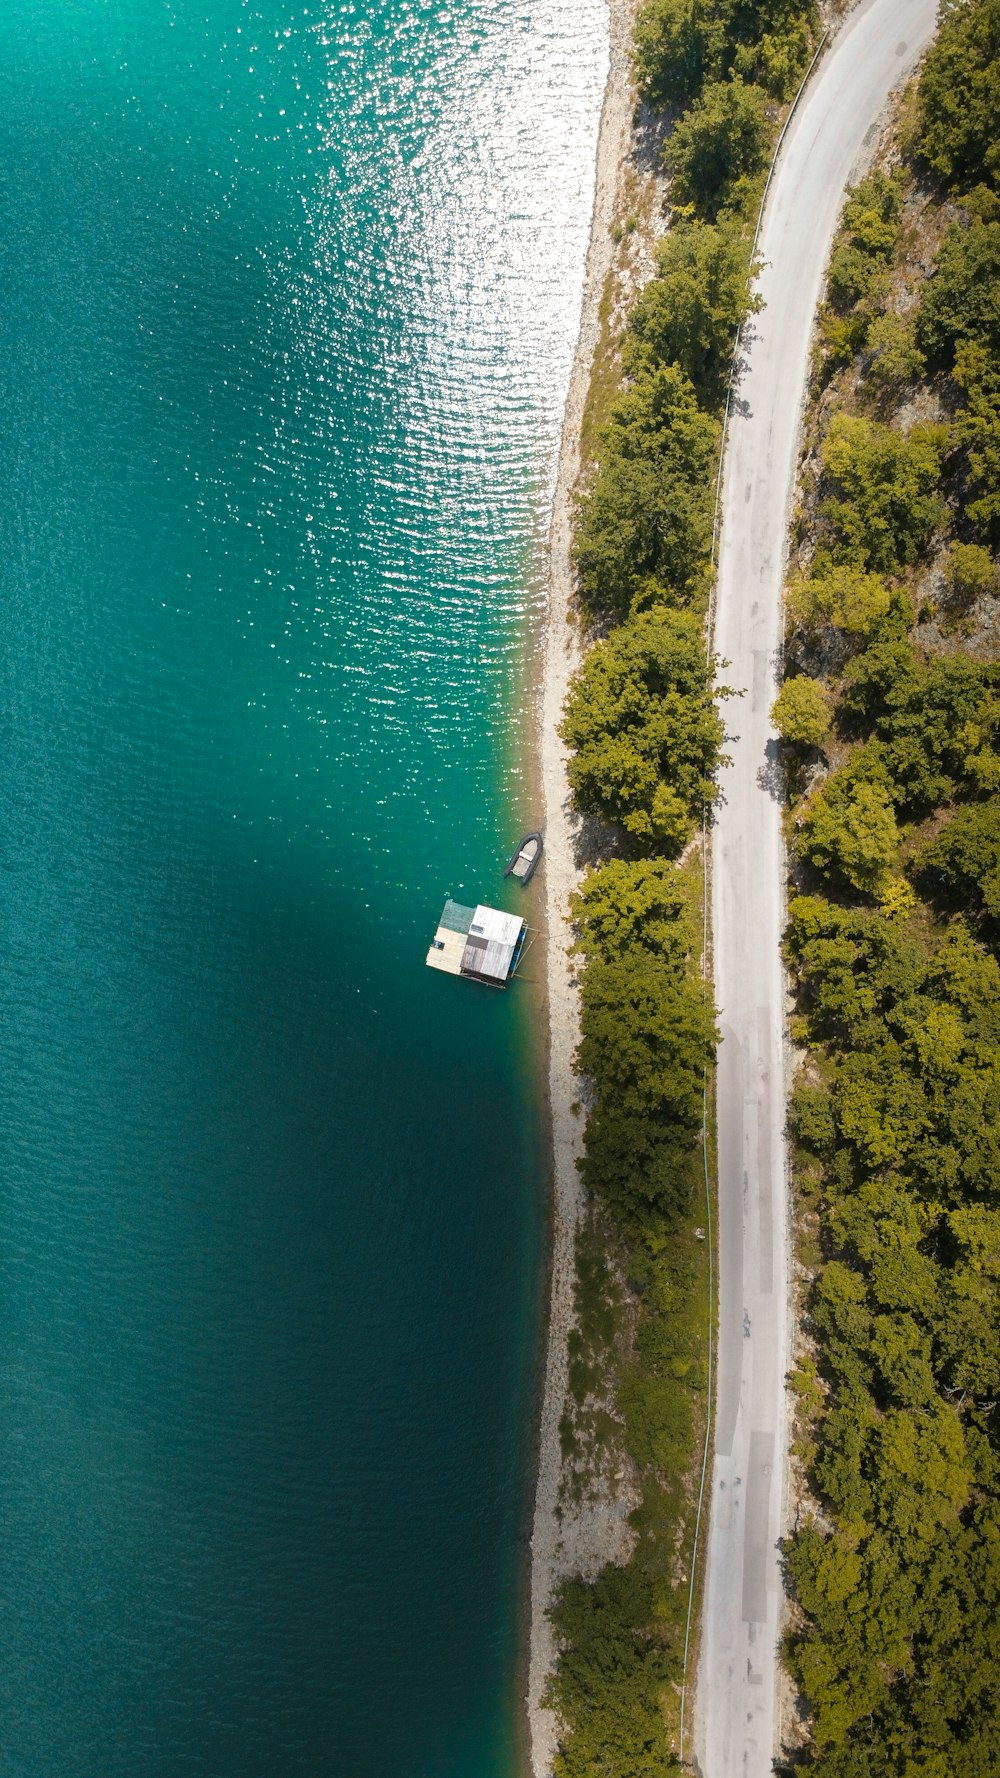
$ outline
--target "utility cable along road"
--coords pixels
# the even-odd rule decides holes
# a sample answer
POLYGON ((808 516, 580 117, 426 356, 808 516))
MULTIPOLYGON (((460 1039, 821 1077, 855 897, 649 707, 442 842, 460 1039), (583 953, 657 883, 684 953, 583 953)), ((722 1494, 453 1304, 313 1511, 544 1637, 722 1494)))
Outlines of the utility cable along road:
POLYGON ((707 1576, 697 1701, 697 1751, 704 1778, 768 1778, 775 1752, 781 1595, 778 1542, 783 1530, 788 1350, 788 1231, 785 1134, 784 984, 780 959, 784 870, 776 744, 768 712, 776 694, 787 525, 814 316, 845 187, 864 165, 889 94, 912 70, 934 32, 938 0, 863 0, 834 39, 801 100, 776 165, 760 232, 762 312, 746 329, 746 366, 735 393, 725 463, 714 641, 729 683, 747 692, 729 714, 740 735, 732 741, 713 838, 714 977, 722 1037, 718 1060, 719 1276, 717 1399, 707 1576))

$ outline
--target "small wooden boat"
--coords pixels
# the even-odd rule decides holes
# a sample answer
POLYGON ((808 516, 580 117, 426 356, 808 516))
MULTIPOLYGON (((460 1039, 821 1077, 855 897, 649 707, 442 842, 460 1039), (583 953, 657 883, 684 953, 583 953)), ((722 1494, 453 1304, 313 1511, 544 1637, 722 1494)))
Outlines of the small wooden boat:
POLYGON ((523 835, 509 861, 504 872, 505 877, 512 876, 523 885, 527 884, 536 868, 541 856, 543 843, 541 834, 536 831, 523 835))

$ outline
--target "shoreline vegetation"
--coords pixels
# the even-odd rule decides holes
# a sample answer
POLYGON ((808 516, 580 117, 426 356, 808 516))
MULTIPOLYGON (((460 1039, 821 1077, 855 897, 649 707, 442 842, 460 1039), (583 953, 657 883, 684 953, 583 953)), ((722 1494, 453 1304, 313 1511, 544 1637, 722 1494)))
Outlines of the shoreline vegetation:
POLYGON ((784 1657, 799 1698, 789 1716, 784 1770, 831 1778, 988 1778, 1000 1772, 1000 601, 1000 0, 962 0, 944 7, 939 32, 874 169, 847 198, 822 310, 791 554, 784 684, 773 712, 786 754, 790 895, 787 958, 796 995, 792 1032, 801 1059, 790 1108, 797 1235, 796 1524, 785 1551, 792 1607, 784 1657))
POLYGON ((717 672, 706 645, 716 483, 726 391, 740 326, 752 309, 752 233, 779 129, 823 30, 820 9, 802 0, 725 0, 701 9, 689 0, 611 0, 612 55, 600 133, 595 204, 579 343, 566 412, 550 538, 550 597, 541 703, 541 766, 545 807, 549 1080, 554 1172, 551 1296, 532 1546, 528 1713, 535 1778, 659 1774, 675 1767, 697 1492, 707 1412, 709 1263, 705 1229, 703 1116, 717 1036, 705 971, 702 829, 716 794, 713 775, 725 745, 717 672))

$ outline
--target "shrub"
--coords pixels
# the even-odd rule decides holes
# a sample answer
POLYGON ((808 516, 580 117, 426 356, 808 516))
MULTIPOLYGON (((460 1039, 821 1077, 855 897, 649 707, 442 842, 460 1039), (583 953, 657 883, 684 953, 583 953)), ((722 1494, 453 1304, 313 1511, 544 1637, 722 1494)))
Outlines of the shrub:
POLYGON ((831 364, 848 363, 863 349, 867 334, 868 320, 864 309, 860 307, 850 310, 844 315, 837 314, 831 306, 827 305, 820 311, 819 326, 820 337, 831 364))
POLYGON ((987 593, 996 590, 998 581, 996 561, 989 551, 979 545, 954 542, 949 549, 945 572, 946 583, 949 600, 960 607, 965 608, 987 593))
POLYGON ((834 251, 831 258, 827 287, 830 304, 838 315, 844 315, 864 299, 876 293, 881 294, 885 287, 884 267, 868 253, 848 241, 840 244, 834 251))
POLYGON ((884 287, 885 275, 894 255, 902 209, 902 183, 899 177, 875 171, 852 191, 845 206, 840 234, 832 255, 828 277, 828 298, 835 310, 842 315, 861 300, 873 298, 884 287))
POLYGON ((954 439, 965 448, 968 489, 967 516, 986 535, 1000 542, 1000 353, 975 340, 958 343, 955 356, 954 379, 966 392, 966 405, 956 416, 954 439))
POLYGON ((795 1083, 790 1097, 788 1119, 790 1131, 799 1145, 819 1157, 832 1155, 836 1142, 836 1126, 833 1113, 833 1101, 828 1087, 811 1083, 801 1075, 795 1083))
POLYGON ((922 376, 926 367, 924 357, 916 342, 916 331, 913 323, 896 314, 888 313, 876 317, 867 328, 865 344, 869 355, 868 374, 878 394, 884 397, 897 394, 900 388, 916 381, 922 376))
POLYGON ((897 875, 886 878, 880 886, 878 896, 879 911, 884 917, 892 919, 907 919, 917 906, 917 898, 910 884, 905 877, 897 875))
POLYGON ((841 226, 851 243, 873 257, 888 263, 895 253, 903 207, 904 179, 900 172, 890 173, 877 168, 854 187, 845 203, 841 226))

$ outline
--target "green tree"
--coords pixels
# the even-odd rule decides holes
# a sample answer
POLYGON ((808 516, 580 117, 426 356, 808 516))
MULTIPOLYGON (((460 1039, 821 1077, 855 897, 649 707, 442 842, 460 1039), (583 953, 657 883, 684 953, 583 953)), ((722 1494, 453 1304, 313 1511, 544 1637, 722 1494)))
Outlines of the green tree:
POLYGON ((991 553, 980 545, 957 542, 950 544, 945 571, 945 576, 949 602, 963 609, 973 604, 981 597, 996 590, 998 583, 997 563, 991 553))
POLYGON ((660 1696, 673 1668, 662 1642, 651 1631, 653 1608, 651 1584, 636 1562, 624 1568, 607 1565, 592 1584, 574 1578, 564 1585, 550 1615, 562 1650, 557 1673, 550 1684, 547 1701, 569 1727, 554 1761, 555 1778, 593 1778, 594 1773, 628 1774, 628 1778, 665 1778, 671 1763, 660 1696))
POLYGON ((943 428, 929 425, 914 427, 908 436, 864 418, 840 412, 832 419, 821 453, 824 476, 833 493, 822 504, 822 514, 831 530, 836 558, 885 574, 916 561, 926 551, 935 529, 944 521, 945 509, 937 489, 947 434, 943 428))
POLYGON ((635 860, 613 859, 588 872, 569 904, 578 935, 576 948, 587 957, 614 960, 636 946, 683 962, 696 943, 687 909, 687 897, 677 870, 668 861, 656 858, 635 860))
POLYGON ((639 13, 635 35, 635 67, 644 96, 655 105, 683 108, 698 96, 706 79, 718 80, 731 71, 762 84, 776 99, 790 98, 811 46, 812 4, 804 0, 646 0, 639 13))
POLYGON ((719 763, 723 729, 713 698, 712 665, 706 658, 700 622, 696 616, 662 609, 635 615, 592 649, 570 688, 561 734, 574 752, 568 770, 575 804, 581 811, 620 825, 639 843, 674 855, 680 851, 702 810, 717 794, 711 777, 719 763))
POLYGON ((933 273, 924 287, 916 319, 916 343, 932 367, 950 370, 955 366, 957 348, 964 342, 975 342, 985 347, 994 367, 1000 354, 1000 222, 974 222, 970 224, 952 223, 944 234, 933 273))
POLYGON ((1000 541, 1000 352, 977 341, 959 341, 955 355, 954 380, 965 391, 966 403, 956 416, 954 438, 965 450, 969 496, 966 508, 967 516, 982 532, 996 541, 1000 541))
POLYGON ((951 818, 933 843, 923 849, 917 860, 918 872, 945 901, 973 912, 985 912, 992 920, 1000 920, 1000 806, 995 801, 963 807, 951 818))
POLYGON ((867 329, 868 375, 879 396, 898 396, 900 389, 920 379, 926 367, 923 355, 916 342, 916 335, 914 323, 892 312, 875 317, 867 329))
POLYGON ((711 538, 711 518, 719 435, 718 422, 699 408, 691 383, 677 367, 669 364, 639 376, 633 388, 616 403, 602 441, 600 464, 595 479, 579 510, 575 554, 583 598, 589 608, 622 619, 651 585, 678 603, 688 603, 703 591, 711 538))
POLYGON ((883 629, 889 614, 898 609, 905 630, 912 616, 906 597, 890 588, 883 577, 850 563, 836 565, 825 564, 814 570, 812 577, 793 580, 788 590, 788 603, 791 616, 807 630, 815 632, 826 623, 850 635, 867 640, 883 629))
POLYGON ((633 311, 626 346, 626 366, 634 375, 657 363, 676 363, 691 383, 700 402, 716 410, 723 404, 736 335, 746 316, 758 303, 751 299, 748 241, 741 227, 731 224, 722 226, 695 222, 675 224, 658 251, 658 275, 646 285, 633 311))
POLYGON ((711 82, 678 123, 664 148, 664 164, 672 177, 671 198, 676 206, 692 205, 699 216, 713 222, 723 210, 746 212, 768 162, 770 136, 765 93, 735 76, 731 81, 711 82))
POLYGON ((821 747, 828 734, 830 723, 830 706, 829 697, 823 685, 815 679, 804 676, 795 676, 786 680, 772 708, 771 714, 775 727, 783 740, 794 745, 808 748, 821 747))
POLYGON ((754 42, 737 46, 733 58, 733 72, 749 83, 753 83, 764 89, 774 100, 785 101, 793 97, 806 69, 813 43, 813 35, 808 7, 799 16, 790 18, 782 31, 767 32, 754 42))
POLYGON ((835 310, 842 315, 859 302, 879 295, 885 287, 886 274, 894 255, 902 213, 903 185, 901 177, 876 170, 853 189, 846 203, 837 242, 832 253, 828 278, 828 298, 835 310))
POLYGON ((996 695, 998 667, 960 654, 941 656, 923 664, 907 641, 875 645, 848 666, 838 716, 844 730, 872 735, 867 747, 853 757, 853 776, 877 776, 888 785, 898 806, 924 810, 945 803, 959 791, 974 792, 994 787, 998 781, 996 745, 1000 715, 996 695))
POLYGON ((997 140, 997 119, 1000 114, 1000 0, 946 0, 936 41, 927 54, 919 87, 921 129, 919 147, 923 160, 949 187, 959 188, 985 177, 995 186, 1000 176, 1000 153, 997 140))
POLYGON ((838 883, 872 895, 877 893, 897 854, 899 838, 890 795, 879 783, 858 782, 848 786, 836 775, 812 798, 802 822, 797 843, 799 853, 816 871, 838 883))
POLYGON ((675 1216, 687 1208, 693 1181, 692 1157, 701 1126, 704 1084, 716 1037, 712 1010, 701 982, 678 968, 677 963, 635 946, 615 960, 589 962, 583 983, 579 1067, 593 1081, 594 1103, 585 1131, 584 1181, 615 1221, 634 1231, 652 1216, 675 1216))
POLYGON ((925 287, 915 329, 876 311, 884 290, 879 273, 866 286, 862 244, 842 267, 855 351, 868 335, 850 395, 893 394, 926 352, 953 420, 945 464, 941 433, 902 432, 842 418, 831 427, 824 463, 829 497, 813 553, 813 578, 790 589, 790 607, 819 654, 827 621, 866 644, 843 669, 838 649, 836 726, 849 758, 798 810, 797 850, 835 893, 864 889, 876 907, 839 906, 820 893, 792 900, 785 952, 797 983, 797 1035, 812 1051, 789 1115, 811 1231, 807 1322, 816 1345, 815 1380, 800 1390, 799 1445, 824 1516, 797 1528, 786 1557, 799 1613, 786 1656, 810 1709, 810 1739, 800 1764, 818 1778, 1000 1778, 1000 1157, 1000 714, 996 705, 1000 668, 981 629, 974 655, 934 639, 915 647, 902 591, 882 579, 919 558, 935 529, 935 482, 943 466, 957 534, 944 559, 947 604, 985 609, 996 582, 993 556, 969 535, 1000 526, 1000 309, 997 302, 1000 196, 970 181, 996 180, 1000 0, 943 0, 941 30, 920 87, 925 149, 941 179, 967 196, 945 233, 937 270, 925 287), (895 813, 949 818, 901 867, 895 813), (902 352, 898 372, 878 362, 902 352))
POLYGON ((635 31, 635 66, 639 83, 647 99, 658 106, 685 107, 697 96, 708 72, 718 67, 725 52, 725 23, 714 7, 706 6, 702 0, 646 0, 638 15, 635 31))

